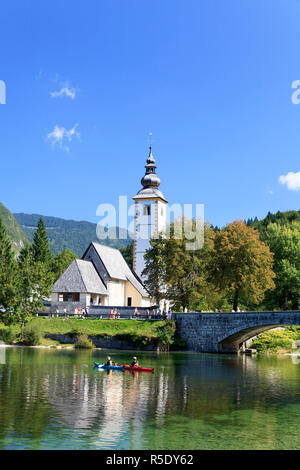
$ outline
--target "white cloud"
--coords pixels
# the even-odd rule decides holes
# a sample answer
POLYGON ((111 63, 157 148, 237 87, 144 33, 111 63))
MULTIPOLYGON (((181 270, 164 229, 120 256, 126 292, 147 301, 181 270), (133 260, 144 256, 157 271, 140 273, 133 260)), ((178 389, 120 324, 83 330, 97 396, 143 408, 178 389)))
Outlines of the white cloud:
POLYGON ((57 124, 54 128, 54 130, 47 135, 47 140, 53 145, 57 145, 64 150, 68 152, 69 151, 69 147, 64 143, 67 142, 71 142, 74 137, 80 138, 80 134, 77 130, 78 125, 77 123, 74 127, 69 130, 68 130, 64 127, 59 127, 57 124))
POLYGON ((279 178, 279 182, 282 184, 286 184, 288 189, 291 190, 297 191, 300 190, 300 171, 295 173, 294 172, 290 172, 285 175, 281 175, 279 178))
POLYGON ((50 92, 50 96, 53 98, 66 96, 72 99, 72 100, 75 99, 76 95, 76 90, 75 88, 71 88, 67 85, 65 85, 58 91, 50 92))

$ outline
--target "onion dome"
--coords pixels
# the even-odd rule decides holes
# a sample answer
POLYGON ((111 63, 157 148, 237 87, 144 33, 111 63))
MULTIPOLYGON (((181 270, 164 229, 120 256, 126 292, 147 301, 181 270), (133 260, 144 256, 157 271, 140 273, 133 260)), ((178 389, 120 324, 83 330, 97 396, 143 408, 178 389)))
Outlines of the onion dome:
POLYGON ((149 155, 147 161, 147 165, 145 166, 146 170, 146 172, 144 176, 141 181, 142 186, 145 188, 151 187, 158 188, 160 184, 160 180, 158 176, 156 174, 156 169, 155 160, 152 154, 152 147, 150 147, 150 150, 149 155))
POLYGON ((145 174, 141 181, 143 188, 139 190, 135 197, 132 199, 136 200, 159 199, 167 202, 162 192, 158 188, 160 185, 160 178, 156 174, 156 169, 155 160, 152 154, 152 148, 150 145, 150 150, 148 158, 145 166, 146 170, 145 174))

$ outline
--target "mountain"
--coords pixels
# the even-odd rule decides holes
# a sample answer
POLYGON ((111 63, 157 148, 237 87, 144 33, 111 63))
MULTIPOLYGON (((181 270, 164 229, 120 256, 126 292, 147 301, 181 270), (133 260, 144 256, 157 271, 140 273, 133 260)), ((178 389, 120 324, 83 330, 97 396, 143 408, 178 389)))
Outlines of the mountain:
POLYGON ((21 249, 28 241, 26 236, 21 229, 17 221, 11 212, 0 202, 0 215, 2 218, 6 227, 7 232, 12 242, 13 247, 18 254, 21 249))
POLYGON ((255 219, 248 219, 246 222, 247 225, 257 229, 261 231, 271 223, 276 223, 280 225, 286 225, 290 224, 294 221, 300 221, 300 211, 291 210, 293 211, 284 211, 286 212, 277 211, 277 213, 273 214, 270 211, 265 218, 259 221, 256 216, 255 219))
POLYGON ((31 243, 39 220, 42 216, 44 220, 51 249, 54 256, 59 252, 63 250, 67 247, 80 258, 88 246, 93 241, 115 248, 120 249, 125 247, 132 242, 132 238, 120 239, 119 235, 127 236, 126 230, 116 227, 117 239, 110 239, 98 240, 96 233, 97 224, 85 221, 66 220, 61 218, 45 216, 38 214, 31 214, 17 213, 13 215, 20 225, 23 232, 31 243))

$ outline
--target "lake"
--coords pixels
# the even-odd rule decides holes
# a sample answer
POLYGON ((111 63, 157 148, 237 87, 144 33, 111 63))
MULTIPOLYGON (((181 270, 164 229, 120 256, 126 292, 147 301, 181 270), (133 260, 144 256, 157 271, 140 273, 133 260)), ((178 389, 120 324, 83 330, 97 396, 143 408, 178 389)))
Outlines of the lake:
POLYGON ((187 353, 170 353, 138 352, 138 359, 142 365, 156 368, 153 374, 94 370, 92 360, 102 362, 109 353, 116 362, 127 363, 132 360, 133 352, 122 351, 34 349, 28 348, 0 348, 0 449, 99 449, 114 450, 235 449, 300 449, 300 359, 288 356, 260 357, 187 353))

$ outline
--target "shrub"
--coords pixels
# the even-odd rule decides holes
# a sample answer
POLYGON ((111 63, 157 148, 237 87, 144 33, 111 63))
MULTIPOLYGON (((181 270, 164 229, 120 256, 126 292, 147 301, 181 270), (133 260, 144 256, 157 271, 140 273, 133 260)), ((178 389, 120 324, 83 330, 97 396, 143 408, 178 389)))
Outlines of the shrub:
POLYGON ((164 325, 158 328, 157 332, 157 336, 160 343, 166 351, 169 351, 170 347, 174 342, 174 337, 176 329, 176 325, 175 322, 171 321, 168 320, 164 325))
POLYGON ((86 334, 81 334, 78 336, 78 340, 75 346, 75 348, 87 349, 91 349, 93 348, 93 344, 91 340, 90 340, 86 334))
POLYGON ((293 328, 294 327, 289 327, 284 330, 278 329, 269 331, 261 334, 255 339, 250 347, 255 349, 259 352, 276 352, 281 349, 288 350, 292 348, 293 341, 298 338, 298 331, 293 328))
POLYGON ((174 339, 174 343, 171 346, 171 350, 177 351, 186 350, 187 348, 187 344, 185 340, 177 337, 177 338, 174 339))
POLYGON ((7 344, 11 344, 15 341, 16 337, 16 335, 14 331, 10 328, 0 329, 0 340, 7 344))
POLYGON ((72 337, 85 335, 84 329, 81 327, 75 327, 72 331, 68 333, 70 337, 71 336, 72 337))
POLYGON ((42 336, 40 328, 41 327, 37 324, 29 324, 25 326, 23 336, 23 341, 25 345, 34 346, 39 345, 41 341, 42 336))

